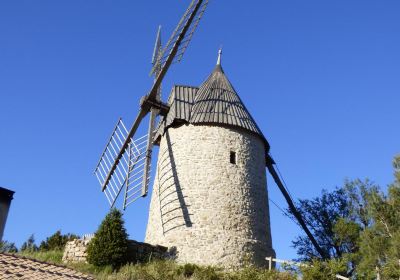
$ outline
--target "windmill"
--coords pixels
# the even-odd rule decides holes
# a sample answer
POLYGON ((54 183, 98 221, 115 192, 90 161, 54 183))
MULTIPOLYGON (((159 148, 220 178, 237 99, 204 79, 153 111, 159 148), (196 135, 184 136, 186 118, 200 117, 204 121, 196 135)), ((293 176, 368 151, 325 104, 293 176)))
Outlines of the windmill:
POLYGON ((152 60, 154 82, 148 94, 141 99, 139 111, 130 129, 119 119, 100 158, 94 172, 109 203, 113 207, 124 189, 123 208, 148 194, 153 144, 160 146, 145 242, 177 248, 177 259, 182 262, 219 265, 229 267, 241 267, 249 256, 253 264, 263 265, 265 257, 274 255, 271 238, 266 183, 266 169, 269 171, 288 203, 293 214, 321 256, 325 257, 325 253, 315 240, 298 211, 274 167, 275 163, 269 153, 270 145, 249 113, 222 69, 220 50, 214 71, 200 87, 174 86, 167 103, 161 101, 161 84, 171 64, 181 60, 208 5, 208 0, 192 0, 166 45, 162 48, 159 28, 152 60), (150 114, 147 135, 140 137, 135 135, 146 114, 150 114), (160 120, 156 128, 157 116, 160 120))

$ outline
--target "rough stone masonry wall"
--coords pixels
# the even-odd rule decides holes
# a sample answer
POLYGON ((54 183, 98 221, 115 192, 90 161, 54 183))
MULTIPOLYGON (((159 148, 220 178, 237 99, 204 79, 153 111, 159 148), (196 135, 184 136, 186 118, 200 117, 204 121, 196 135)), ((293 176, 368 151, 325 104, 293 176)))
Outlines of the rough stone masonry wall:
MULTIPOLYGON (((168 252, 168 248, 161 246, 155 246, 148 244, 132 240, 128 240, 128 261, 133 263, 140 262, 146 262, 152 259, 163 259, 169 256, 168 252)), ((87 252, 86 254, 87 247, 90 241, 93 236, 89 237, 90 238, 77 239, 67 242, 64 252, 63 259, 62 259, 64 263, 73 262, 86 262, 87 258, 87 252)))
POLYGON ((178 128, 170 128, 163 137, 160 144, 157 172, 154 182, 145 242, 170 247, 176 247, 176 259, 182 263, 195 263, 203 265, 213 265, 229 268, 238 268, 248 264, 266 266, 265 257, 275 256, 271 240, 268 197, 266 185, 265 148, 261 138, 247 132, 223 127, 184 125, 178 128), (237 164, 230 164, 230 151, 237 154, 237 164))
POLYGON ((84 238, 82 239, 77 239, 67 242, 66 246, 65 247, 63 257, 62 259, 64 263, 71 262, 86 262, 87 255, 86 251, 88 243, 90 242, 91 238, 84 238))

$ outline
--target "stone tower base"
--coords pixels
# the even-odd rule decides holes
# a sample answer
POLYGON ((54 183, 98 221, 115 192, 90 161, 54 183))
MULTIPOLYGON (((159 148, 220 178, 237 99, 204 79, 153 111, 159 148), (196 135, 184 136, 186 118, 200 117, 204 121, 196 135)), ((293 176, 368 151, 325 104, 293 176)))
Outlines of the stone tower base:
POLYGON ((266 257, 276 256, 272 248, 266 179, 265 145, 258 136, 248 132, 219 126, 183 125, 177 128, 169 128, 161 138, 157 169, 154 183, 145 243, 157 244, 170 248, 176 247, 176 260, 181 263, 195 263, 201 265, 210 265, 228 268, 239 268, 246 265, 267 266, 266 257))

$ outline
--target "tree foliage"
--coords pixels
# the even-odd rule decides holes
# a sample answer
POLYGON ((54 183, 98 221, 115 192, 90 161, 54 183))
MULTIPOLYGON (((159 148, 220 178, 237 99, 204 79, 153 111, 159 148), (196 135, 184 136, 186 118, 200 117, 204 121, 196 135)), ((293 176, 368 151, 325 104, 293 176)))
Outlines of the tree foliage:
POLYGON ((300 267, 304 280, 328 280, 337 279, 335 275, 346 275, 347 271, 347 261, 343 258, 333 258, 326 261, 322 261, 318 259, 314 259, 306 265, 300 267))
MULTIPOLYGON (((323 250, 332 258, 339 258, 346 254, 356 251, 359 248, 357 244, 360 231, 368 221, 363 217, 361 203, 364 201, 365 191, 375 187, 368 181, 363 182, 359 180, 354 181, 346 181, 344 187, 338 188, 330 192, 323 190, 321 196, 311 199, 300 200, 296 206, 316 240, 323 250)), ((306 235, 300 235, 293 241, 293 245, 296 249, 301 261, 309 261, 321 257, 316 250, 306 235)), ((291 216, 294 215, 288 210, 291 216)))
POLYGON ((400 186, 397 177, 395 182, 389 186, 387 193, 379 192, 372 193, 369 198, 368 213, 372 222, 370 226, 363 231, 360 236, 360 259, 357 271, 359 276, 365 279, 374 279, 378 271, 383 279, 399 279, 400 275, 400 186))
POLYGON ((28 239, 28 240, 23 243, 20 249, 21 252, 34 252, 38 251, 38 248, 36 244, 35 243, 35 239, 33 233, 28 239))
POLYGON ((400 155, 399 155, 395 157, 393 161, 393 165, 395 172, 394 174, 395 178, 395 182, 394 184, 400 185, 400 155))
POLYGON ((124 227, 124 222, 122 218, 122 213, 116 209, 112 209, 107 215, 99 227, 94 237, 90 242, 88 246, 87 253, 88 254, 87 261, 93 265, 100 266, 110 265, 115 268, 119 267, 127 261, 128 245, 128 236, 124 227))
POLYGON ((305 279, 334 279, 329 277, 323 278, 331 271, 342 271, 342 275, 351 276, 360 279, 376 279, 378 274, 383 279, 400 279, 400 157, 396 157, 393 163, 395 180, 384 193, 380 187, 373 184, 369 180, 363 181, 357 180, 345 182, 344 186, 331 192, 323 191, 320 197, 309 200, 301 200, 297 205, 307 224, 322 248, 329 253, 330 260, 322 261, 308 239, 304 236, 299 236, 293 241, 293 245, 296 249, 301 259, 312 264, 309 268, 304 270, 305 279), (333 269, 335 267, 340 270, 333 269))
POLYGON ((0 241, 0 253, 17 253, 18 251, 17 246, 16 248, 15 243, 13 243, 6 241, 0 241))
POLYGON ((40 252, 41 251, 58 250, 63 250, 67 242, 76 239, 80 237, 74 234, 61 234, 61 233, 60 229, 44 241, 42 241, 39 247, 40 252))

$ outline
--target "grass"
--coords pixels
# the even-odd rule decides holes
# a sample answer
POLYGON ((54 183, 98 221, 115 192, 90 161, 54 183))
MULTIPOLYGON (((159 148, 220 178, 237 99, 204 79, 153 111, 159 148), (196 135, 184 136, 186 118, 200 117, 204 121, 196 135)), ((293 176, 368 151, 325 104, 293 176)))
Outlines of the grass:
POLYGON ((18 254, 25 257, 30 258, 49 263, 61 265, 62 261, 63 251, 59 250, 55 250, 57 251, 38 251, 34 252, 26 251, 19 252, 18 254))
POLYGON ((130 279, 139 280, 216 280, 293 280, 297 278, 287 273, 283 273, 275 271, 271 271, 250 267, 234 272, 225 272, 220 269, 213 267, 202 267, 190 264, 183 265, 179 265, 172 261, 155 261, 145 264, 133 264, 124 266, 117 272, 107 275, 98 275, 98 280, 126 280, 130 279))
MULTIPOLYGON (((95 279, 102 280, 191 280, 293 280, 297 278, 289 273, 253 268, 255 267, 248 267, 238 271, 230 272, 224 272, 223 270, 213 267, 204 267, 191 264, 180 265, 172 261, 163 261, 159 260, 141 264, 130 264, 123 266, 117 271, 113 271, 111 267, 98 267, 88 264, 83 263, 67 264, 67 266, 80 272, 92 275, 95 279)), ((45 252, 25 252, 19 253, 20 255, 42 261, 60 265, 64 265, 62 262, 63 251, 47 251, 45 252)))

